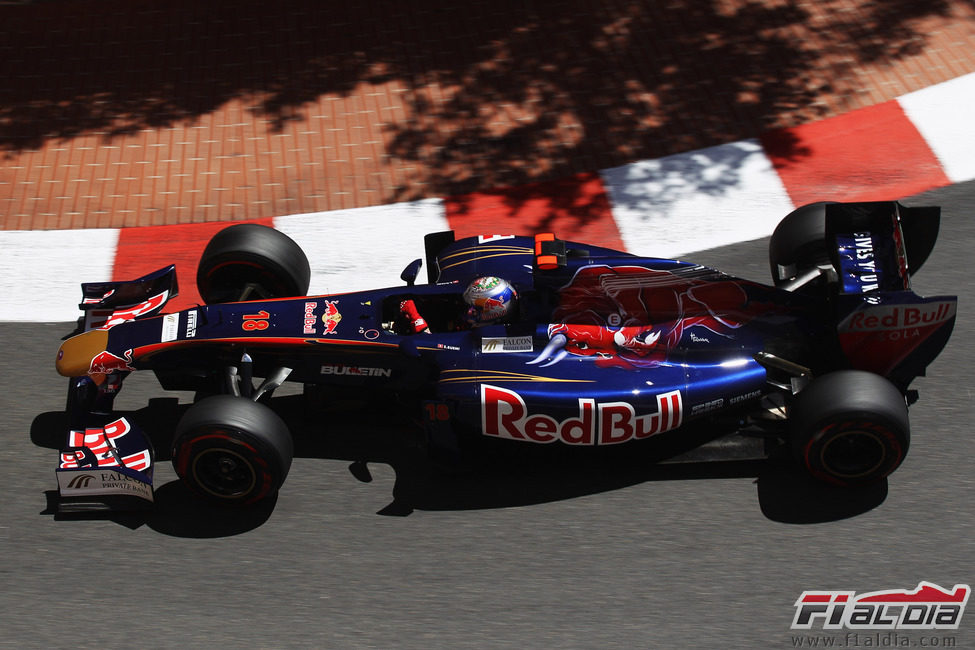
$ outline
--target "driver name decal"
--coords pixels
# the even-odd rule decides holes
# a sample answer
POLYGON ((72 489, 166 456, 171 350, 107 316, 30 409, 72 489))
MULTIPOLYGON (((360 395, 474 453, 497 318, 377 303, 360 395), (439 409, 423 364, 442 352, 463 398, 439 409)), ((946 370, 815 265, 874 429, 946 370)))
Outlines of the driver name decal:
POLYGON ((546 414, 531 414, 522 396, 514 391, 482 383, 480 390, 482 429, 484 435, 501 438, 543 444, 558 442, 571 445, 612 445, 645 438, 680 427, 683 417, 683 404, 680 391, 676 390, 655 396, 657 408, 655 413, 639 415, 634 407, 626 402, 610 402, 598 403, 592 398, 579 398, 579 417, 570 417, 560 421, 546 414))

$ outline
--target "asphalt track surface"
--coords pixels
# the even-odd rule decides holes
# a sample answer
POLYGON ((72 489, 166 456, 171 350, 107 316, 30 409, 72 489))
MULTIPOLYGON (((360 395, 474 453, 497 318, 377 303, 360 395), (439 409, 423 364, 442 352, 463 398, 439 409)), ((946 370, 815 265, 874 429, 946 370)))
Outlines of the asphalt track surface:
MULTIPOLYGON (((906 203, 943 205, 940 242, 913 284, 920 295, 959 294, 958 320, 949 346, 915 385, 922 397, 912 408, 912 452, 887 484, 857 494, 820 487, 769 461, 651 466, 632 460, 621 462, 496 463, 455 477, 435 471, 396 430, 346 413, 300 419, 311 440, 300 444, 288 481, 275 503, 255 511, 215 510, 195 502, 177 481, 165 454, 157 463, 157 508, 152 513, 76 519, 53 515, 55 449, 64 433, 60 418, 66 381, 53 372, 53 354, 68 324, 0 324, 0 347, 4 355, 0 501, 0 647, 277 647, 789 648, 805 635, 790 629, 796 598, 806 589, 913 589, 922 579, 948 588, 975 580, 975 539, 971 534, 974 497, 971 370, 975 365, 971 306, 975 300, 969 269, 975 230, 969 211, 975 203, 975 182, 912 197, 906 203), (355 465, 355 460, 368 460, 371 479, 355 465)), ((118 403, 163 437, 190 397, 163 399, 152 375, 130 377, 118 403)), ((751 279, 767 280, 765 240, 698 253, 687 257, 751 279)), ((975 613, 968 613, 957 631, 897 632, 902 642, 975 647, 975 613)), ((809 632, 846 643, 845 633, 809 632)), ((279 398, 286 412, 296 399, 279 398)))

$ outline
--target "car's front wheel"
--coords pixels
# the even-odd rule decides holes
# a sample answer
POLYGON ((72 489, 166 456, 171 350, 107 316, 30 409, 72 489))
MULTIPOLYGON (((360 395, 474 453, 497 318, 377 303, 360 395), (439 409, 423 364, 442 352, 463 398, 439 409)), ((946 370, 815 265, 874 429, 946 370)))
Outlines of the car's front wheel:
POLYGON ((293 443, 286 425, 269 407, 244 398, 222 394, 202 399, 188 409, 178 424, 173 447, 173 463, 178 475, 191 490, 210 501, 228 505, 249 505, 275 495, 287 476, 293 457, 293 443))
POLYGON ((220 231, 209 242, 198 265, 197 286, 200 295, 207 304, 238 301, 302 296, 307 294, 310 282, 310 265, 300 246, 285 234, 273 228, 253 223, 244 223, 231 226, 220 231))

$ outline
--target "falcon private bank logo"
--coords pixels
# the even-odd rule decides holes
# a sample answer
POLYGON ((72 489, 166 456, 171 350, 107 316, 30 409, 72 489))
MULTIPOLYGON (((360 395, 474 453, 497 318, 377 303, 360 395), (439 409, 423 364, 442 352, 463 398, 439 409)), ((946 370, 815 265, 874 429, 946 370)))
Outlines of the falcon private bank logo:
POLYGON ((832 591, 814 590, 803 591, 794 604, 795 612, 791 629, 811 629, 815 627, 827 630, 847 629, 852 630, 955 630, 959 627, 971 590, 969 584, 957 584, 951 589, 945 589, 935 584, 921 581, 915 589, 907 590, 896 589, 861 593, 839 590, 832 591))

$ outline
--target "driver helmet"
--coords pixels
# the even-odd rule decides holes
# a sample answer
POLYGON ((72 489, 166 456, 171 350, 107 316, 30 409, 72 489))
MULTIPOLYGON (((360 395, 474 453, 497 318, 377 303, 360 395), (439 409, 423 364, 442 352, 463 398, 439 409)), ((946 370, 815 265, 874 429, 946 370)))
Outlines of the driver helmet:
POLYGON ((497 322, 512 314, 516 306, 517 294, 514 288, 504 279, 492 275, 478 278, 471 282, 463 294, 463 298, 468 307, 466 314, 466 320, 471 326, 485 325, 497 322))

